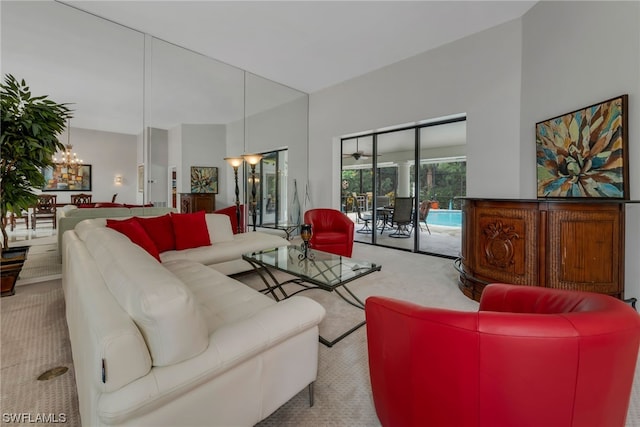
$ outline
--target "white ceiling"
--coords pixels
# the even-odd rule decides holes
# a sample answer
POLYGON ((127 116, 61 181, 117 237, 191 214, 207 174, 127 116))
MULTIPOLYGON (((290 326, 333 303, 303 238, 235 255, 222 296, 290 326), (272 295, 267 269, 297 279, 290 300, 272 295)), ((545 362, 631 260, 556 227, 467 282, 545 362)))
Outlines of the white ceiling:
POLYGON ((311 93, 380 68, 521 16, 534 5, 537 1, 62 1, 70 5, 211 57, 307 93, 311 93))
POLYGON ((349 1, 109 1, 1 1, 2 29, 2 71, 25 79, 35 93, 48 95, 57 102, 69 102, 74 112, 73 127, 138 135, 143 124, 167 130, 181 123, 207 123, 226 124, 300 96, 298 92, 267 81, 263 77, 309 94, 520 16, 536 3, 532 1, 349 1), (152 58, 145 57, 146 42, 140 31, 171 43, 154 40, 149 44, 152 58), (209 58, 252 72, 243 83, 243 72, 209 58), (146 62, 145 81, 141 72, 143 57, 146 62), (196 55, 178 46, 203 54, 196 55), (139 32, 127 30, 113 21, 139 32))

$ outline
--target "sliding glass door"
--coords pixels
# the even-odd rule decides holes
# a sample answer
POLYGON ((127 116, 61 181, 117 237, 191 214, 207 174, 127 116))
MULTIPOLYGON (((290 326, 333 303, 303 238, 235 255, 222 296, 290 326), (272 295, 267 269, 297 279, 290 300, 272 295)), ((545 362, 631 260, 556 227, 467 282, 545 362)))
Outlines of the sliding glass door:
POLYGON ((342 210, 355 222, 355 240, 371 244, 374 231, 373 210, 373 193, 374 171, 373 136, 357 137, 343 140, 342 160, 341 197, 342 210))
POLYGON ((412 168, 415 161, 415 128, 384 133, 377 135, 377 168, 380 178, 379 191, 376 195, 377 206, 376 237, 377 244, 390 247, 410 250, 414 248, 413 230, 415 226, 413 215, 415 200, 415 194, 412 182, 412 168))
POLYGON ((342 209, 356 223, 355 241, 399 249, 455 258, 459 255, 461 244, 461 215, 459 197, 466 196, 466 121, 464 117, 435 122, 342 139, 342 156, 341 203, 342 209))

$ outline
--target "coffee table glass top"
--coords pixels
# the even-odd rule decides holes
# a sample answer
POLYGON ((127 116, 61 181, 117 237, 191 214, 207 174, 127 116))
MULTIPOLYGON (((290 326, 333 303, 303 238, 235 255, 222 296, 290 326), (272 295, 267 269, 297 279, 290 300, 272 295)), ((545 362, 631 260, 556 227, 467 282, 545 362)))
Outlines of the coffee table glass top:
POLYGON ((293 234, 301 225, 287 222, 281 222, 277 224, 273 223, 262 224, 262 227, 267 228, 271 228, 281 230, 285 232, 287 240, 291 240, 293 234))
POLYGON ((283 247, 244 254, 243 259, 254 262, 259 265, 276 269, 293 275, 324 289, 331 290, 360 277, 381 269, 381 265, 366 261, 350 258, 316 250, 311 250, 312 258, 300 259, 302 252, 299 246, 291 245, 283 247))

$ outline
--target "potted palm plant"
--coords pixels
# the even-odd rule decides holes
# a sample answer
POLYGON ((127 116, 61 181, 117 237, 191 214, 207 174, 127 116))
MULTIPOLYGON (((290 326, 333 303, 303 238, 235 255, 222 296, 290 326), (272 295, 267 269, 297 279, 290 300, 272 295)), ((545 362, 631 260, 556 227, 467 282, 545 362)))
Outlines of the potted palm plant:
POLYGON ((56 138, 65 128, 66 120, 72 116, 67 104, 58 104, 44 96, 33 96, 24 80, 19 81, 8 73, 0 87, 0 145, 1 149, 0 162, 0 228, 2 232, 2 296, 14 294, 15 282, 25 260, 28 247, 16 248, 9 248, 9 238, 6 230, 8 213, 12 212, 19 216, 38 200, 34 189, 43 187, 45 180, 42 172, 44 168, 53 165, 53 155, 59 150, 64 150, 64 145, 56 138))

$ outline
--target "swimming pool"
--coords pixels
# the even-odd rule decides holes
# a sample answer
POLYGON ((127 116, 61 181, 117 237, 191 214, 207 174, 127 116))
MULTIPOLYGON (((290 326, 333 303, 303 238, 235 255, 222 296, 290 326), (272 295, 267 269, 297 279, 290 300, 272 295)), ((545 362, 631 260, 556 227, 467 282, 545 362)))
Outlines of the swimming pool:
POLYGON ((435 209, 430 209, 427 218, 427 225, 434 225, 454 227, 461 227, 462 214, 461 210, 435 209))

